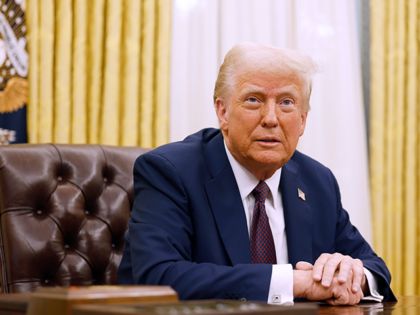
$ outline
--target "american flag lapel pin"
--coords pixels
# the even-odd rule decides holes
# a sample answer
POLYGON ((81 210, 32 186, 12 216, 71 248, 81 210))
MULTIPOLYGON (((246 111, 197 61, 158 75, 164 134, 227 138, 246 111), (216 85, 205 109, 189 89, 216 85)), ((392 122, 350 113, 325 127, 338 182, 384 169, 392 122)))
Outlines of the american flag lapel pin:
POLYGON ((298 197, 304 201, 306 201, 305 194, 303 191, 298 188, 298 197))

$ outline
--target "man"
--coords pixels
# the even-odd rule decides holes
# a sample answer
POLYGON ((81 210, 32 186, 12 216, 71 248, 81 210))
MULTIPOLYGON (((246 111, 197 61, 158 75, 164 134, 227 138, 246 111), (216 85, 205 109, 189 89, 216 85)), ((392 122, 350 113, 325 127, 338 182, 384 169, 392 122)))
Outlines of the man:
POLYGON ((311 89, 311 76, 317 69, 311 59, 296 52, 250 43, 236 45, 228 54, 220 70, 215 89, 214 102, 221 130, 206 129, 188 137, 184 141, 163 146, 139 157, 134 168, 134 183, 135 197, 124 254, 119 270, 119 282, 123 284, 159 284, 172 286, 182 299, 207 299, 226 298, 286 304, 297 298, 324 300, 333 305, 356 304, 366 295, 374 295, 378 301, 395 299, 389 287, 390 275, 383 261, 379 259, 349 220, 348 215, 342 207, 337 183, 331 172, 319 163, 296 151, 298 140, 304 131, 308 114, 311 89))

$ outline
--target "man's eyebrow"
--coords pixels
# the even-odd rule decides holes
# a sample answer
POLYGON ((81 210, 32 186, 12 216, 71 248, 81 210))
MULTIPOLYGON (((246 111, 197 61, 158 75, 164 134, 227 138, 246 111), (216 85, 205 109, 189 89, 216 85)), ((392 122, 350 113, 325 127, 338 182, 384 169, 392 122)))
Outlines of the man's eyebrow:
POLYGON ((263 87, 255 86, 248 86, 239 92, 238 95, 240 97, 244 96, 248 94, 254 94, 252 93, 258 94, 262 94, 266 91, 265 90, 263 87))

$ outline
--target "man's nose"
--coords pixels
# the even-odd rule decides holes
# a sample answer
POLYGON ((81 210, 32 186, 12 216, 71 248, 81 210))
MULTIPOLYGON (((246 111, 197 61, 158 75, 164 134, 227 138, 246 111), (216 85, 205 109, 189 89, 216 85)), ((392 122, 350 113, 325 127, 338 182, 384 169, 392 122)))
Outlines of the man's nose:
POLYGON ((265 104, 261 107, 260 111, 261 117, 261 122, 262 126, 271 127, 275 127, 278 123, 278 119, 276 111, 276 107, 277 105, 275 100, 267 100, 265 104))

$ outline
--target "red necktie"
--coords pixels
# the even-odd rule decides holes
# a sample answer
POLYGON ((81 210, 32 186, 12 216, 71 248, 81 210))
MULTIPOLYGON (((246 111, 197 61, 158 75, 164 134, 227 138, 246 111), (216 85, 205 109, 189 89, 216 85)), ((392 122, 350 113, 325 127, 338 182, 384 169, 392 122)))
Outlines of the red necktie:
POLYGON ((266 197, 270 189, 264 181, 260 181, 258 185, 254 188, 253 193, 255 197, 255 203, 252 221, 251 238, 250 242, 251 246, 252 263, 269 264, 276 264, 276 255, 274 241, 265 208, 265 203, 266 197))

